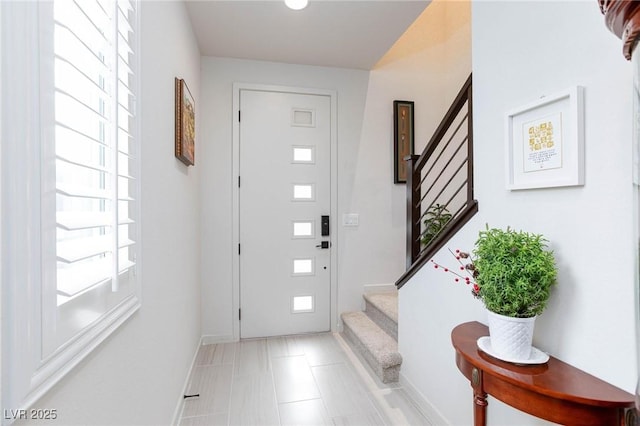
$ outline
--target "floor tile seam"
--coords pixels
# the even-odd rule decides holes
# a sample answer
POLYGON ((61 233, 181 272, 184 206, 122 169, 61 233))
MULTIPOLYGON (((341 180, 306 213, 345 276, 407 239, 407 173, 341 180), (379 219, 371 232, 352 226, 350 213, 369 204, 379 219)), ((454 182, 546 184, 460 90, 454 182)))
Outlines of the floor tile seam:
MULTIPOLYGON (((396 387, 390 388, 390 384, 383 384, 384 388, 379 388, 375 382, 375 372, 369 370, 367 365, 364 360, 359 357, 346 342, 339 333, 334 333, 334 338, 344 354, 345 358, 343 362, 350 373, 352 373, 359 391, 361 391, 365 399, 371 406, 380 419, 385 423, 392 421, 392 417, 386 412, 385 408, 389 404, 378 402, 379 396, 374 395, 378 392, 382 395, 389 393, 396 387)), ((363 414, 362 408, 352 414, 363 414)))
POLYGON ((271 402, 275 403, 275 407, 277 416, 278 425, 282 425, 282 420, 278 401, 277 396, 277 390, 275 384, 274 368, 273 367, 272 359, 269 355, 270 352, 268 342, 267 340, 266 347, 267 351, 266 355, 267 357, 268 369, 271 376, 271 383, 273 392, 273 396, 274 400, 271 402))
POLYGON ((328 363, 316 364, 309 364, 309 367, 312 368, 322 367, 336 365, 342 364, 347 365, 346 363, 347 361, 345 360, 341 360, 343 361, 337 361, 328 363))
POLYGON ((225 363, 219 364, 215 363, 217 364, 203 364, 195 365, 194 368, 205 367, 216 367, 221 366, 219 367, 233 365, 233 363, 225 363))
MULTIPOLYGON (((367 412, 359 403, 354 405, 355 410, 347 413, 341 413, 333 415, 330 411, 328 406, 325 400, 325 396, 320 386, 318 386, 319 393, 329 416, 332 419, 339 417, 346 417, 354 415, 362 414, 366 414, 367 412)), ((368 390, 361 382, 360 376, 356 373, 353 373, 353 378, 357 387, 354 392, 358 391, 362 393, 367 402, 371 403, 371 405, 378 415, 382 418, 379 414, 375 406, 371 401, 367 394, 368 390)), ((351 372, 354 368, 343 362, 344 366, 351 372)), ((317 379, 313 369, 318 367, 312 367, 312 373, 317 384, 317 379)), ((331 364, 327 366, 338 365, 336 364, 331 364)), ((318 366, 323 367, 325 366, 318 366)))
POLYGON ((432 415, 424 410, 420 403, 413 397, 412 393, 407 390, 407 389, 403 387, 398 390, 402 393, 402 399, 406 402, 419 414, 428 422, 427 425, 433 425, 432 415))
POLYGON ((228 404, 226 413, 227 415, 227 425, 231 425, 231 407, 232 403, 233 393, 234 384, 236 376, 236 371, 235 367, 236 355, 237 352, 234 352, 233 362, 225 364, 220 365, 231 365, 231 375, 229 387, 230 387, 229 392, 228 404))
MULTIPOLYGON (((318 383, 318 380, 313 372, 313 367, 319 367, 324 366, 322 365, 316 366, 312 366, 310 362, 309 363, 309 359, 305 354, 305 358, 308 366, 316 388, 321 401, 328 419, 334 419, 330 414, 327 402, 324 397, 322 393, 321 388, 318 383)), ((336 363, 332 363, 326 364, 323 365, 335 365, 340 363, 336 363)), ((335 338, 332 333, 330 336, 333 340, 335 338)), ((342 352, 344 353, 344 349, 342 352)))
POLYGON ((220 365, 229 364, 233 363, 233 361, 229 361, 211 360, 212 361, 200 363, 198 362, 195 363, 196 366, 205 365, 220 365))
POLYGON ((291 353, 289 349, 290 344, 289 346, 286 342, 286 338, 294 338, 299 336, 297 335, 290 336, 278 336, 285 340, 282 345, 285 349, 283 354, 275 354, 271 346, 274 346, 269 344, 269 340, 271 339, 275 340, 275 338, 267 338, 267 350, 268 356, 270 360, 274 358, 282 358, 286 357, 293 356, 305 355, 303 347, 302 349, 302 353, 291 353))
POLYGON ((393 424, 395 417, 393 410, 383 399, 383 395, 390 393, 393 389, 387 387, 379 388, 361 361, 342 338, 342 337, 336 334, 335 338, 342 347, 353 368, 364 384, 367 398, 371 402, 374 409, 385 424, 393 424))
POLYGON ((295 354, 277 355, 269 355, 269 358, 272 359, 277 359, 290 357, 295 356, 303 356, 307 355, 304 353, 295 353, 295 354))
MULTIPOLYGON (((314 401, 319 400, 322 405, 324 409, 324 413, 326 414, 326 418, 332 421, 333 424, 333 419, 335 416, 331 416, 328 409, 327 404, 320 391, 318 387, 318 389, 318 394, 321 396, 317 398, 309 398, 296 401, 278 403, 278 406, 288 404, 293 404, 310 401, 314 401)), ((316 384, 316 388, 317 387, 317 383, 316 384)), ((315 377, 314 380, 315 382, 315 377)))
MULTIPOLYGON (((351 366, 347 360, 343 362, 334 364, 330 364, 325 366, 323 365, 316 367, 311 367, 311 373, 314 377, 317 383, 316 373, 313 370, 316 368, 328 367, 343 364, 348 371, 351 376, 351 380, 353 381, 352 386, 355 386, 355 389, 352 389, 352 392, 365 397, 367 401, 371 402, 370 398, 367 395, 369 391, 366 385, 362 383, 362 380, 360 376, 355 370, 352 365, 351 366)), ((361 407, 356 411, 354 411, 347 414, 343 414, 332 417, 346 416, 363 413, 361 407)), ((318 385, 318 390, 320 391, 320 395, 324 400, 324 393, 322 392, 322 388, 318 385)))
POLYGON ((311 367, 315 367, 327 365, 331 365, 343 363, 345 362, 345 357, 344 359, 345 354, 344 350, 339 350, 341 351, 330 351, 336 353, 340 355, 342 359, 336 360, 332 360, 320 362, 314 362, 310 359, 308 354, 303 355, 306 357, 308 365, 311 367))
POLYGON ((324 408, 327 419, 331 420, 333 417, 330 415, 328 407, 327 408, 327 403, 320 393, 319 389, 318 388, 319 393, 321 396, 320 400, 324 408))
POLYGON ((184 416, 181 417, 181 420, 188 419, 190 419, 202 417, 206 417, 215 415, 226 414, 226 412, 224 411, 214 411, 214 412, 203 414, 192 415, 184 416))
MULTIPOLYGON (((292 401, 288 401, 282 402, 278 401, 277 393, 276 396, 276 402, 278 405, 283 404, 300 402, 313 400, 320 399, 328 416, 328 411, 326 405, 316 378, 312 370, 313 367, 310 365, 309 360, 306 354, 302 355, 289 356, 288 358, 293 358, 304 357, 304 360, 308 368, 310 373, 317 392, 318 397, 312 398, 308 398, 292 401)), ((275 389, 275 375, 273 378, 274 387, 275 389)), ((269 362, 271 363, 272 361, 270 358, 269 362)), ((273 367, 272 369, 272 375, 273 373, 273 367)))
POLYGON ((279 405, 292 404, 309 401, 319 400, 323 400, 322 396, 317 396, 319 397, 310 398, 306 398, 292 401, 280 402, 276 403, 279 405))
POLYGON ((204 369, 216 371, 221 369, 224 366, 229 364, 212 364, 210 365, 202 365, 196 366, 195 365, 194 370, 199 369, 204 369))

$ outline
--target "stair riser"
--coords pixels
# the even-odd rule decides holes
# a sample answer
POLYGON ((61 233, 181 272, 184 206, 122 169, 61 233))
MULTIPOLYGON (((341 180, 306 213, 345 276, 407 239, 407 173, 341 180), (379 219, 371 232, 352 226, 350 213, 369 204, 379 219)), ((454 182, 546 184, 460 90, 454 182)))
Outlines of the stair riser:
POLYGON ((382 367, 364 344, 360 340, 357 336, 345 322, 343 334, 347 342, 351 345, 353 349, 363 357, 383 383, 393 383, 398 382, 399 378, 400 364, 386 368, 382 367))
POLYGON ((398 337, 398 327, 397 323, 390 318, 384 313, 375 306, 365 299, 365 312, 376 324, 397 341, 398 337))

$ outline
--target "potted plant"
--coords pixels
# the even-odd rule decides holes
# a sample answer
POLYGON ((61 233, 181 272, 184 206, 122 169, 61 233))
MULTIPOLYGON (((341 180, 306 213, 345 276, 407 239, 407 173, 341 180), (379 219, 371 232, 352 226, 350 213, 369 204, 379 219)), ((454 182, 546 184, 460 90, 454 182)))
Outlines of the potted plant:
POLYGON ((492 350, 502 358, 509 360, 527 360, 530 355, 534 320, 544 310, 549 299, 551 286, 556 282, 557 271, 553 254, 547 247, 547 241, 542 235, 513 230, 509 227, 505 230, 488 227, 480 232, 472 255, 457 250, 454 254, 460 263, 461 270, 467 273, 466 278, 454 272, 459 278, 463 278, 467 284, 473 284, 473 294, 482 301, 488 311, 488 315, 492 350), (512 331, 517 337, 515 341, 510 337, 501 335, 500 331, 512 331))
POLYGON ((479 297, 489 311, 508 317, 521 318, 528 318, 537 316, 545 309, 550 295, 550 288, 555 283, 557 273, 553 253, 547 250, 546 241, 542 235, 512 230, 490 229, 480 232, 476 245, 473 262, 475 269, 474 277, 479 289, 479 297))
POLYGON ((452 214, 448 210, 445 205, 443 205, 436 203, 429 208, 425 214, 423 222, 424 226, 424 230, 421 236, 421 242, 424 247, 430 244, 439 234, 452 218, 452 214))

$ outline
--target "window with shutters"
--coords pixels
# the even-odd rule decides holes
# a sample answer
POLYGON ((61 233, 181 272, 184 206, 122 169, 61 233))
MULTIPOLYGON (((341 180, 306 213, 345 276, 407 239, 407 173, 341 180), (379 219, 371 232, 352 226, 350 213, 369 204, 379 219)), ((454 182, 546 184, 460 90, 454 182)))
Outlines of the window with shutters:
POLYGON ((61 0, 54 2, 54 121, 56 200, 56 281, 59 316, 69 327, 57 328, 58 340, 63 342, 106 312, 126 296, 130 280, 135 273, 135 241, 132 237, 136 228, 135 193, 135 178, 131 164, 135 156, 135 146, 131 143, 134 131, 135 103, 132 63, 135 57, 132 44, 135 40, 130 22, 135 15, 134 5, 128 1, 77 1, 61 0), (98 299, 87 291, 106 293, 98 299))
MULTIPOLYGON (((27 255, 29 259, 16 259, 16 268, 24 267, 30 272, 9 272, 9 279, 30 276, 25 290, 16 283, 8 282, 13 304, 40 306, 23 312, 9 307, 12 322, 26 321, 28 329, 38 331, 29 335, 20 335, 21 326, 3 330, 3 348, 7 340, 15 344, 8 357, 8 364, 12 365, 7 384, 14 390, 2 404, 15 409, 28 406, 40 396, 139 308, 139 283, 139 150, 137 98, 138 88, 138 3, 134 0, 56 0, 52 2, 30 2, 6 6, 2 12, 3 22, 12 27, 3 31, 17 30, 9 21, 12 16, 37 31, 37 39, 24 39, 24 49, 32 47, 30 56, 39 66, 37 72, 26 68, 25 80, 38 83, 39 93, 29 101, 39 112, 36 121, 24 119, 36 134, 26 142, 34 148, 26 151, 31 172, 17 173, 16 185, 24 184, 26 197, 39 194, 39 221, 24 222, 25 235, 35 235, 40 247, 12 254, 17 257, 27 255)), ((9 74, 21 72, 17 63, 14 70, 9 64, 9 74)), ((21 224, 10 224, 3 220, 3 230, 21 224)), ((3 161, 3 185, 8 170, 3 161)), ((7 276, 3 273, 3 287, 7 276)))

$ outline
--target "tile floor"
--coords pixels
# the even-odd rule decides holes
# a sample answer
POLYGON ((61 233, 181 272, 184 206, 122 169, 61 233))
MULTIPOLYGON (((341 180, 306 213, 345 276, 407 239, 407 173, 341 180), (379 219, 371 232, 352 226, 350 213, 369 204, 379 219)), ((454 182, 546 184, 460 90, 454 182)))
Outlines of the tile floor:
POLYGON ((404 389, 399 384, 383 385, 349 348, 339 335, 328 333, 311 335, 276 337, 202 346, 197 356, 188 388, 188 394, 200 393, 199 397, 185 400, 180 426, 226 425, 232 426, 304 425, 349 425, 358 426, 381 425, 429 425, 428 421, 411 401, 404 389))

